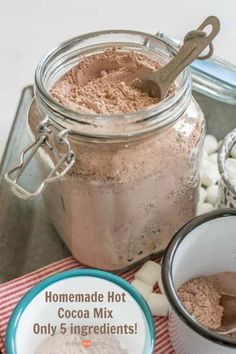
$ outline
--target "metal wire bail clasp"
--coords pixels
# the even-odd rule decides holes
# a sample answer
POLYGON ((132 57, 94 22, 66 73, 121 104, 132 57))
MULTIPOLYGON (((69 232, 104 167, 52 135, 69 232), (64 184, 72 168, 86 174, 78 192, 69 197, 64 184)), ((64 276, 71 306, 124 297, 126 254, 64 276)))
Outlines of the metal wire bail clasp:
POLYGON ((219 149, 218 156, 218 166, 221 177, 224 183, 234 196, 236 195, 236 183, 235 179, 232 179, 230 175, 226 166, 226 162, 230 155, 231 150, 236 143, 236 129, 234 129, 225 137, 219 149))
POLYGON ((58 144, 66 144, 66 153, 62 155, 62 156, 47 177, 40 185, 35 192, 31 192, 27 190, 23 187, 18 184, 19 179, 30 162, 40 147, 47 145, 52 151, 53 149, 49 142, 49 136, 52 132, 49 119, 47 118, 40 124, 36 138, 36 139, 32 144, 28 146, 21 152, 20 159, 20 164, 12 169, 4 175, 6 182, 10 184, 12 192, 17 196, 22 199, 26 200, 33 199, 40 195, 41 193, 49 183, 56 181, 65 175, 70 169, 73 165, 75 161, 75 155, 73 151, 71 151, 70 144, 67 138, 69 131, 65 130, 58 134, 58 144), (27 152, 30 154, 26 157, 27 152))

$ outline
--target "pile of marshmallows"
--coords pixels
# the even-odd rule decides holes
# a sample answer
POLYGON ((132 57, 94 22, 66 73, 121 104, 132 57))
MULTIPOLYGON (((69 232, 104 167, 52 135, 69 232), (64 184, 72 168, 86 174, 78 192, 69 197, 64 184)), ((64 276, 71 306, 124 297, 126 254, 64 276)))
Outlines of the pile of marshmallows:
POLYGON ((220 176, 218 168, 217 159, 218 155, 217 153, 221 142, 218 143, 217 139, 211 135, 207 135, 204 144, 203 149, 203 153, 200 170, 200 182, 199 201, 197 209, 197 215, 199 215, 207 212, 213 210, 216 206, 218 200, 220 176))
POLYGON ((168 316, 169 304, 163 288, 161 274, 161 265, 153 261, 148 261, 136 272, 135 277, 131 284, 137 289, 147 302, 153 315, 156 316, 168 316), (161 292, 162 293, 154 293, 153 290, 157 283, 159 287, 161 292))
MULTIPOLYGON (((217 152, 222 142, 218 142, 216 138, 211 135, 207 135, 204 144, 202 161, 200 171, 200 182, 201 182, 199 194, 199 201, 197 209, 197 216, 212 210, 216 207, 218 199, 220 176, 217 163, 217 152)), ((135 278, 131 284, 138 290, 147 302, 154 316, 168 316, 169 304, 163 288, 161 274, 161 266, 157 263, 153 261, 148 261, 135 273, 135 278), (158 283, 161 293, 154 293, 153 290, 158 283)), ((231 157, 226 160, 226 165, 230 178, 236 180, 236 143, 231 151, 231 157)))
MULTIPOLYGON (((211 135, 207 135, 205 139, 203 150, 203 154, 200 172, 200 181, 201 183, 199 195, 199 201, 197 211, 197 215, 205 213, 214 209, 217 205, 218 198, 219 192, 219 183, 221 178, 219 173, 217 161, 217 153, 222 141, 218 142, 216 138, 211 135)), ((226 168, 228 171, 229 175, 232 180, 236 180, 236 143, 231 150, 231 157, 226 160, 226 168)))

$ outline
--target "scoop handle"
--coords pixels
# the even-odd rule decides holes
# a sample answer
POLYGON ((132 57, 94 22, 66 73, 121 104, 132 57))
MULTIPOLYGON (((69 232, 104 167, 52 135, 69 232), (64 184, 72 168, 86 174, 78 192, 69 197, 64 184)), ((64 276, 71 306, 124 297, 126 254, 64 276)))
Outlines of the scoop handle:
POLYGON ((212 41, 220 31, 220 22, 218 18, 214 16, 210 16, 204 20, 202 24, 197 28, 199 29, 189 32, 185 37, 184 42, 179 51, 176 55, 168 64, 163 67, 158 71, 152 74, 148 79, 147 85, 155 91, 149 93, 153 96, 160 96, 160 99, 164 99, 169 88, 174 81, 177 77, 183 70, 187 66, 192 63, 196 59, 207 59, 212 55, 213 51, 212 41), (205 56, 199 57, 201 52, 209 46, 209 52, 205 56), (207 34, 203 31, 207 26, 211 26, 211 32, 207 34), (155 92, 156 89, 159 92, 155 92))

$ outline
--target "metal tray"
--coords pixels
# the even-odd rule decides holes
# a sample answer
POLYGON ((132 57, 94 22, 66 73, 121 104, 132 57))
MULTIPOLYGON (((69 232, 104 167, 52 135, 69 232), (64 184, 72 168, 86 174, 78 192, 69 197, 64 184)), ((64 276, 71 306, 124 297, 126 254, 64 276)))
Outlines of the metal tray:
MULTIPOLYGON (((30 140, 27 128, 27 115, 29 106, 33 96, 33 89, 30 85, 29 87, 24 88, 18 107, 16 115, 4 154, 0 167, 0 283, 5 282, 70 255, 70 253, 51 224, 45 210, 42 198, 32 201, 24 201, 19 199, 12 194, 9 187, 5 182, 3 177, 6 171, 19 162, 19 153, 22 149, 30 140)), ((236 127, 236 106, 220 102, 196 92, 195 96, 204 111, 207 121, 207 128, 208 132, 214 135, 219 139, 223 138, 229 131, 236 127)), ((34 176, 37 175, 36 166, 32 165, 31 170, 34 176)))

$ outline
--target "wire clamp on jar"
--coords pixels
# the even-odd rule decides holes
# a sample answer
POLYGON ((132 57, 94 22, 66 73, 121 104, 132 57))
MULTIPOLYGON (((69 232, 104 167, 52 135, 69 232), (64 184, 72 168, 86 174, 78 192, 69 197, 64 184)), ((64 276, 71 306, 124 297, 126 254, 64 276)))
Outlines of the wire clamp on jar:
POLYGON ((47 117, 39 126, 35 141, 24 149, 21 153, 20 158, 20 164, 15 167, 5 174, 4 178, 8 184, 10 184, 12 192, 17 196, 22 199, 26 200, 33 199, 40 195, 45 188, 48 184, 56 181, 65 175, 71 168, 74 164, 75 160, 75 153, 71 150, 70 143, 67 137, 69 133, 68 129, 59 132, 57 136, 58 144, 62 144, 66 146, 66 153, 61 156, 59 160, 51 171, 35 192, 31 192, 27 190, 18 183, 20 178, 39 148, 41 148, 46 145, 47 145, 50 150, 53 150, 53 146, 49 143, 49 137, 52 132, 51 125, 49 118, 47 117), (29 153, 28 157, 25 156, 29 153))
POLYGON ((230 155, 231 150, 236 143, 236 129, 234 129, 225 137, 223 142, 220 147, 218 154, 218 166, 221 177, 224 183, 232 194, 234 197, 236 194, 236 180, 232 179, 228 171, 226 166, 226 162, 230 155))

